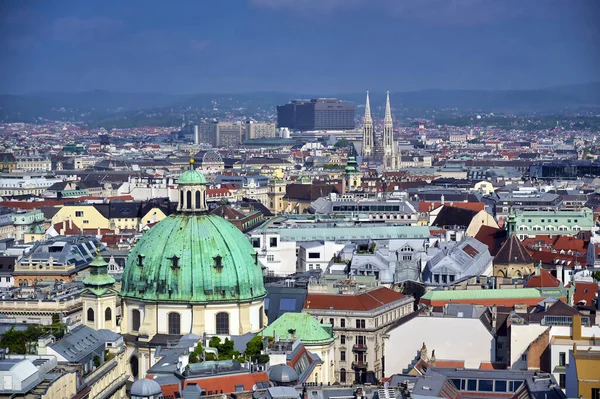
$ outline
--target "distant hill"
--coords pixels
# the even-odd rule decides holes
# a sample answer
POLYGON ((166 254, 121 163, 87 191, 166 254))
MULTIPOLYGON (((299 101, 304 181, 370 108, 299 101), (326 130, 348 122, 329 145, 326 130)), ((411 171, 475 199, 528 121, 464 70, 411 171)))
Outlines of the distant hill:
MULTIPOLYGON (((194 109, 205 110, 217 108, 224 111, 228 109, 246 109, 248 114, 260 111, 275 111, 275 106, 299 98, 336 97, 360 105, 364 103, 365 93, 338 94, 305 94, 274 92, 264 92, 225 94, 204 94, 178 95, 155 93, 124 93, 97 90, 75 93, 61 93, 45 92, 22 95, 0 95, 0 120, 22 121, 30 121, 40 117, 51 119, 103 120, 107 118, 119 117, 123 112, 145 110, 155 110, 159 112, 176 109, 194 109)), ((585 107, 600 107, 600 82, 593 83, 563 86, 544 89, 499 91, 485 90, 426 90, 407 92, 395 92, 391 94, 394 108, 439 109, 455 108, 462 111, 517 112, 530 112, 535 111, 546 112, 585 107)), ((383 105, 385 97, 383 93, 371 93, 371 102, 374 108, 383 105)))

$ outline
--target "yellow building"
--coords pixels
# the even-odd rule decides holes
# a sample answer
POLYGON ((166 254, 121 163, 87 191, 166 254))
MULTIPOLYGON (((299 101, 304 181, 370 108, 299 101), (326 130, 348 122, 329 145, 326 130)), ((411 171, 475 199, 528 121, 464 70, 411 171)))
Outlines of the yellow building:
POLYGON ((568 397, 575 397, 585 399, 595 399, 600 398, 600 351, 589 349, 578 349, 577 344, 573 344, 573 348, 569 353, 569 362, 566 369, 566 392, 568 397))
POLYGON ((110 222, 107 216, 98 210, 95 205, 85 204, 81 204, 79 205, 66 205, 60 208, 58 212, 52 217, 52 225, 58 224, 64 221, 68 222, 70 221, 80 228, 83 229, 110 229, 110 222))
POLYGON ((24 243, 31 243, 41 241, 45 239, 45 232, 41 227, 39 224, 34 224, 29 227, 29 228, 24 234, 24 243))
POLYGON ((286 184, 284 180, 278 179, 271 179, 268 186, 268 207, 270 211, 277 215, 283 212, 284 206, 283 198, 286 192, 286 184))

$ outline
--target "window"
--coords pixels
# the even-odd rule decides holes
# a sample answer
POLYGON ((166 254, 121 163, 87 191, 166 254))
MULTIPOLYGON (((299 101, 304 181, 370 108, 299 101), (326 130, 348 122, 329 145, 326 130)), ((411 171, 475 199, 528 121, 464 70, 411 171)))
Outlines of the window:
POLYGON ((201 196, 200 191, 196 191, 195 196, 196 203, 196 207, 197 209, 201 208, 201 196))
POLYGON ((521 386, 523 382, 524 381, 510 381, 509 384, 509 392, 516 392, 521 386))
POLYGON ((340 368, 340 383, 345 383, 346 381, 346 371, 343 367, 341 370, 340 368))
POLYGON ((340 350, 340 360, 342 361, 346 361, 346 351, 342 350, 341 352, 340 350))
POLYGON ((216 333, 218 334, 225 335, 229 335, 229 317, 228 313, 222 312, 221 312, 216 315, 216 333))
POLYGON ((344 320, 343 317, 340 321, 340 327, 345 328, 346 326, 345 318, 344 320))
POLYGON ((138 331, 140 327, 141 322, 140 321, 140 312, 138 309, 134 309, 133 311, 132 309, 132 331, 138 331))
POLYGON ((244 390, 244 386, 242 385, 235 385, 235 391, 238 392, 243 392, 244 390))
POLYGON ((273 262, 274 260, 274 255, 267 255, 267 261, 269 262, 273 262))
POLYGON ((356 322, 356 328, 359 329, 364 329, 365 327, 365 320, 363 319, 357 319, 356 322))
POLYGON ((308 256, 310 260, 311 259, 318 259, 320 256, 321 255, 317 252, 309 252, 308 256))
POLYGON ((592 399, 600 399, 600 388, 592 388, 591 391, 592 395, 591 396, 592 399))
POLYGON ((467 381, 467 390, 470 391, 477 391, 477 380, 475 379, 470 379, 468 380, 467 381))
POLYGON ((559 375, 559 385, 561 389, 565 389, 566 385, 566 374, 562 373, 560 374, 559 375))
POLYGON ((75 214, 76 217, 83 217, 84 215, 84 211, 76 211, 75 214))
POLYGON ((191 209, 192 205, 192 195, 191 191, 187 191, 186 196, 186 207, 187 209, 191 209))
POLYGON ((270 240, 270 247, 277 247, 277 238, 275 237, 271 237, 270 240))
POLYGON ((507 385, 507 381, 500 380, 496 380, 495 382, 494 391, 497 392, 506 392, 507 385))
POLYGON ((91 308, 89 308, 87 312, 87 321, 89 322, 93 322, 94 320, 94 310, 91 308))
POLYGON ((252 244, 253 248, 260 248, 260 238, 252 238, 252 244))
POLYGON ((110 307, 107 307, 105 310, 105 321, 109 321, 112 320, 112 311, 110 307))
POLYGON ((527 354, 525 353, 521 355, 521 361, 527 361, 527 354))
POLYGON ((340 343, 341 345, 345 345, 346 343, 346 337, 345 335, 341 335, 340 338, 340 343))
POLYGON ((264 326, 264 319, 263 321, 264 315, 264 310, 262 306, 259 309, 259 327, 261 330, 264 326))
POLYGON ((168 314, 168 333, 172 335, 180 335, 181 333, 181 320, 180 322, 181 317, 179 313, 173 312, 172 312, 168 314))
POLYGON ((89 224, 89 220, 83 220, 83 224, 89 224))
POLYGON ((296 309, 296 298, 281 298, 280 302, 279 307, 281 311, 295 311, 296 309))
POLYGON ((564 352, 560 352, 559 355, 559 366, 565 366, 566 364, 566 353, 564 352))
POLYGON ((479 380, 479 384, 478 389, 479 391, 488 392, 492 392, 493 390, 493 381, 491 380, 485 380, 481 379, 483 380, 479 380))

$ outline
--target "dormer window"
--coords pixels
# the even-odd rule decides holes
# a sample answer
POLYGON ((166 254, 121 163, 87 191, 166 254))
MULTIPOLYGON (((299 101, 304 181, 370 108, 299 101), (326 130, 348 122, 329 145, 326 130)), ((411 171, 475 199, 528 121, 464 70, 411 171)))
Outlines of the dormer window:
POLYGON ((172 269, 178 269, 179 267, 179 266, 178 262, 180 258, 175 255, 174 254, 171 258, 167 258, 173 263, 171 265, 172 269))
POLYGON ((139 267, 143 267, 143 265, 144 255, 138 254, 138 265, 139 267))
POLYGON ((223 267, 222 262, 222 257, 219 255, 217 255, 217 256, 213 258, 215 262, 214 267, 218 269, 221 269, 223 267))

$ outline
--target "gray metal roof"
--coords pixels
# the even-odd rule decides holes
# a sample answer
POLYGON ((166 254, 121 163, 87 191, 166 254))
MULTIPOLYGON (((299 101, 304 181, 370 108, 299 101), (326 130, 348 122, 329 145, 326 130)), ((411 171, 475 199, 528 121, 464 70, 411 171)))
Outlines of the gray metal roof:
POLYGON ((96 352, 105 347, 106 340, 104 338, 106 334, 97 331, 87 326, 78 326, 60 340, 50 346, 55 351, 70 362, 78 362, 83 359, 91 353, 96 352))

